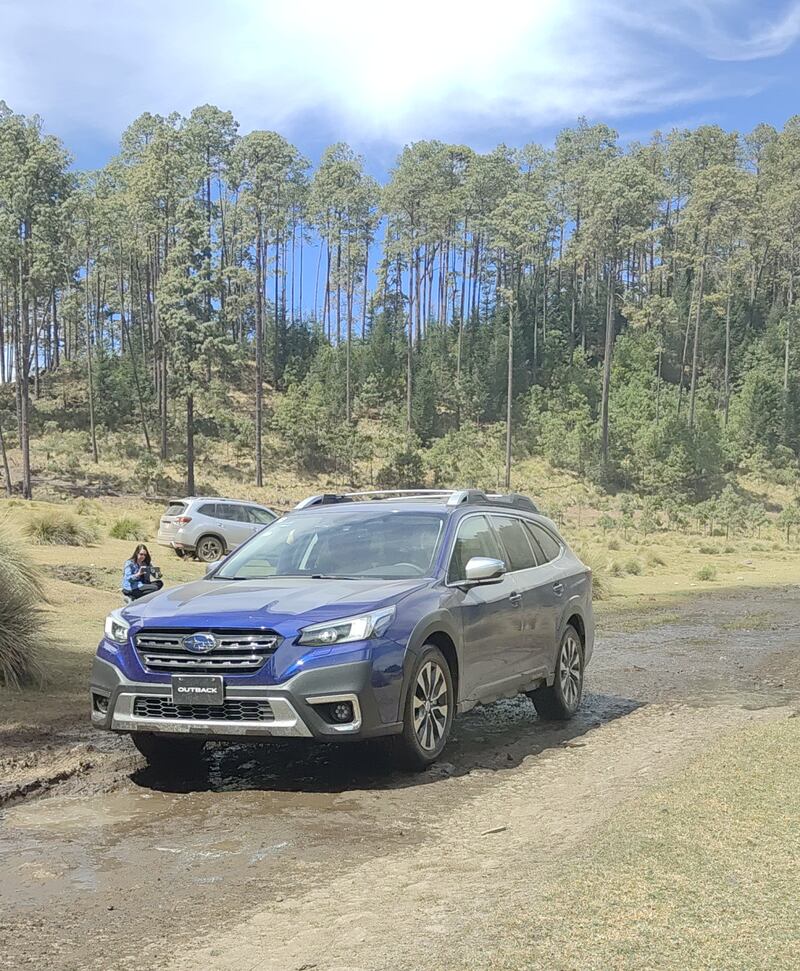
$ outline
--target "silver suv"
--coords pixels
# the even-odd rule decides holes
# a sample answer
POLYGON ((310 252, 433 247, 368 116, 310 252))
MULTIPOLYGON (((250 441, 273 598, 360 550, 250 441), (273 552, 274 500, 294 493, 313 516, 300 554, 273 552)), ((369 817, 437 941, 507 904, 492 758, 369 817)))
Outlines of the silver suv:
POLYGON ((170 547, 180 556, 192 554, 204 562, 213 562, 222 557, 278 518, 277 514, 268 508, 250 502, 210 497, 190 497, 170 500, 170 504, 161 518, 157 538, 158 545, 170 547))

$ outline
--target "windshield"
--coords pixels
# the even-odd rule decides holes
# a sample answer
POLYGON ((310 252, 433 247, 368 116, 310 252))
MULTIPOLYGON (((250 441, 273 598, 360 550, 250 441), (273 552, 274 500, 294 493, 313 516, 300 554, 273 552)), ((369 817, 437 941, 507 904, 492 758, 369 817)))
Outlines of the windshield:
POLYGON ((406 579, 430 576, 444 529, 445 515, 407 510, 361 510, 339 510, 311 511, 287 516, 269 526, 247 545, 231 555, 213 576, 220 579, 263 579, 271 577, 301 576, 327 578, 363 578, 406 579))

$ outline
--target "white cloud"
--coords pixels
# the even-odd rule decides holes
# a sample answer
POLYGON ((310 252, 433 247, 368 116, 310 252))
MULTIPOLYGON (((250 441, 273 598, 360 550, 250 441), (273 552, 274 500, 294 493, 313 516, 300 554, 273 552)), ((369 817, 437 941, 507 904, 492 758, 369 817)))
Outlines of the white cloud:
POLYGON ((65 133, 95 131, 114 138, 141 111, 183 111, 208 101, 233 111, 245 130, 254 127, 281 128, 306 115, 320 117, 345 137, 407 139, 438 132, 441 138, 458 137, 458 130, 506 118, 531 127, 567 121, 584 112, 607 120, 701 102, 736 90, 730 77, 707 69, 708 58, 739 60, 767 57, 785 50, 800 33, 800 4, 792 4, 771 22, 756 24, 740 16, 743 5, 679 0, 667 12, 644 12, 630 0, 511 0, 492 6, 470 0, 407 0, 400 6, 357 0, 297 0, 292 4, 270 0, 131 0, 118 4, 89 0, 40 0, 36 4, 8 0, 3 12, 4 36, 0 41, 0 95, 16 110, 43 114, 50 130, 65 133), (692 57, 707 65, 700 75, 692 57))

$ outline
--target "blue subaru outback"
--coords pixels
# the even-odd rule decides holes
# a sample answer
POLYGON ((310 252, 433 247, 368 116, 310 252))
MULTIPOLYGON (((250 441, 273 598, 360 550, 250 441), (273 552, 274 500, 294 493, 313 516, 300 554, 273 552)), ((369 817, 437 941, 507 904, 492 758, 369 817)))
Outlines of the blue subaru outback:
POLYGON ((261 740, 278 737, 302 737, 328 741, 389 736, 400 760, 410 768, 424 768, 440 755, 448 739, 455 713, 524 691, 545 719, 568 719, 578 710, 594 636, 590 570, 573 554, 551 521, 540 515, 531 500, 518 495, 490 496, 476 489, 453 492, 392 492, 312 496, 218 563, 203 579, 153 594, 108 616, 91 675, 92 722, 98 728, 130 733, 137 748, 153 764, 165 765, 198 754, 207 740, 261 740))

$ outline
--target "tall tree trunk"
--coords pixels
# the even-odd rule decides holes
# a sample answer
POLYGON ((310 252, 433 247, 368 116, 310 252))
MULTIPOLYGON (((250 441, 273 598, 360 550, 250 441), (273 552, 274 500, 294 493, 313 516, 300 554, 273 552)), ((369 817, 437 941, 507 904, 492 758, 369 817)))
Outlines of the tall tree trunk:
POLYGON ((193 393, 188 393, 186 399, 186 431, 187 453, 187 495, 191 496, 195 496, 195 468, 194 439, 194 402, 193 393))
POLYGON ((608 464, 609 450, 609 398, 612 357, 614 342, 615 316, 615 301, 616 263, 612 261, 609 272, 604 357, 602 393, 601 412, 602 440, 602 455, 604 464, 608 464))
POLYGON ((706 234, 701 262, 694 332, 689 411, 689 427, 693 428, 694 423, 699 346, 702 304, 704 291, 705 268, 708 240, 708 235, 706 234))
POLYGON ((90 301, 89 270, 90 266, 90 254, 87 247, 86 258, 85 304, 86 326, 87 378, 88 388, 88 404, 90 423, 90 429, 93 461, 96 465, 99 461, 96 437, 94 406, 94 393, 92 359, 92 327, 90 301))
POLYGON ((507 396, 506 429, 505 478, 505 488, 510 492, 511 486, 512 433, 513 374, 514 332, 513 295, 508 303, 508 348, 507 371, 507 396))
POLYGON ((2 424, 0 421, 0 454, 2 458, 5 481, 5 491, 8 497, 12 495, 12 482, 3 432, 2 428, 2 424))
POLYGON ((263 323, 264 319, 263 308, 263 231, 262 216, 259 212, 258 219, 258 228, 256 250, 256 289, 257 293, 256 304, 256 376, 255 399, 255 457, 256 487, 263 487, 262 452, 263 389, 263 323))
POLYGON ((724 425, 727 426, 728 421, 730 397, 730 336, 731 314, 732 286, 732 267, 729 262, 728 281, 726 303, 725 346, 724 377, 724 425))

